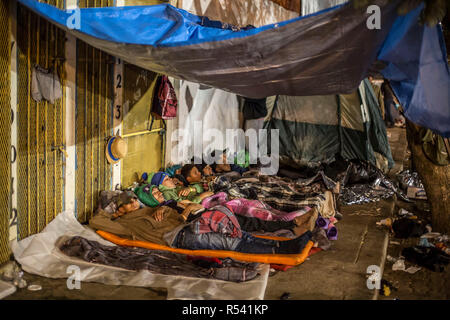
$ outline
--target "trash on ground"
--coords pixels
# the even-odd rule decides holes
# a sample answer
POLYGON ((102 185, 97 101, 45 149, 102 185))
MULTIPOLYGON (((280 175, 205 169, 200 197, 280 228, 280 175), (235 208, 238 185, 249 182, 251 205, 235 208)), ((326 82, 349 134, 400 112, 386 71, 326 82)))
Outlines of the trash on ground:
POLYGON ((426 247, 415 246, 413 247, 408 247, 403 249, 401 255, 405 257, 405 260, 411 263, 428 269, 435 272, 443 272, 445 267, 450 261, 450 256, 441 250, 433 247, 428 248, 426 247))
POLYGON ((15 261, 10 261, 6 263, 0 268, 1 279, 5 281, 13 281, 16 277, 17 274, 20 270, 20 268, 15 261))
POLYGON ((29 285, 27 289, 31 291, 38 291, 42 290, 42 286, 37 284, 33 284, 29 285))
POLYGON ((393 257, 389 255, 388 254, 386 258, 387 260, 387 261, 395 263, 398 259, 393 257))
POLYGON ((435 232, 429 232, 424 234, 420 237, 422 238, 433 239, 437 238, 442 234, 435 232))
POLYGON ((13 282, 14 285, 21 289, 27 287, 27 283, 23 278, 23 271, 19 271, 18 273, 17 271, 15 278, 13 282))
POLYGON ((414 219, 405 218, 401 218, 394 221, 392 227, 393 230, 396 238, 402 238, 404 239, 412 237, 419 237, 425 233, 426 229, 422 222, 420 223, 414 219))
POLYGON ((419 246, 424 247, 436 247, 433 244, 428 241, 428 238, 420 238, 419 242, 419 246))
POLYGON ((414 216, 414 214, 410 212, 405 209, 401 208, 398 213, 399 216, 404 217, 409 217, 414 216))
POLYGON ((289 292, 285 292, 285 294, 284 292, 280 298, 282 300, 287 300, 291 298, 291 294, 289 292))
POLYGON ((403 171, 398 174, 397 175, 398 180, 403 190, 405 190, 409 187, 413 187, 422 188, 424 187, 419 176, 417 172, 408 169, 403 171))
POLYGON ((418 173, 410 170, 405 170, 397 175, 401 188, 406 191, 408 198, 412 199, 427 200, 427 196, 423 185, 419 177, 418 173))
POLYGON ((378 222, 375 223, 379 226, 384 226, 391 227, 392 225, 392 220, 391 218, 387 218, 382 220, 378 222))
POLYGON ((447 254, 448 255, 450 255, 450 248, 446 246, 443 242, 440 242, 436 243, 435 247, 441 250, 447 254))
POLYGON ((404 193, 404 192, 395 186, 393 182, 388 179, 379 169, 371 165, 351 162, 342 181, 342 186, 343 186, 340 199, 343 204, 347 205, 368 203, 390 198, 395 194, 399 196, 403 201, 411 202, 404 193))
POLYGON ((420 269, 422 268, 413 266, 411 267, 410 267, 403 271, 410 273, 411 274, 417 273, 415 272, 422 270, 420 269))
POLYGON ((405 258, 403 257, 395 258, 389 255, 386 257, 389 262, 393 262, 392 270, 395 271, 403 271, 413 274, 420 270, 421 270, 421 268, 416 266, 413 266, 406 268, 405 262, 405 258))
POLYGON ((380 289, 379 291, 381 295, 386 296, 390 296, 390 295, 392 292, 397 290, 398 289, 394 287, 393 284, 388 281, 384 279, 382 279, 380 285, 380 289))
POLYGON ((403 259, 399 259, 393 264, 392 269, 393 271, 397 271, 402 270, 400 271, 405 271, 405 261, 403 259))

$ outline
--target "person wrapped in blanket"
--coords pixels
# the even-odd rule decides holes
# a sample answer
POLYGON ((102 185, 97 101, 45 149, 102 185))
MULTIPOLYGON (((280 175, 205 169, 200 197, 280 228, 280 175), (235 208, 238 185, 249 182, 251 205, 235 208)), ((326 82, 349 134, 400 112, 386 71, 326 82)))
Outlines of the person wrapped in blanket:
POLYGON ((280 211, 287 212, 297 211, 301 206, 314 206, 318 207, 320 213, 325 219, 335 215, 335 204, 334 197, 331 191, 309 192, 302 192, 293 188, 289 184, 266 182, 262 182, 257 179, 241 179, 234 181, 228 177, 224 176, 215 178, 211 185, 211 190, 216 193, 224 192, 229 196, 233 198, 243 198, 253 200, 258 200, 262 201, 273 208, 280 211))
POLYGON ((106 231, 122 237, 137 240, 146 241, 171 247, 195 250, 225 250, 249 253, 280 254, 296 254, 301 252, 311 238, 317 216, 313 216, 314 211, 289 221, 268 221, 234 214, 232 206, 218 205, 206 210, 202 205, 194 203, 184 203, 172 201, 167 202, 157 187, 152 185, 145 191, 152 206, 140 208, 136 195, 130 192, 122 192, 115 200, 117 211, 113 214, 107 212, 100 208, 89 222, 89 226, 94 229, 106 231), (250 232, 261 231, 271 232, 279 229, 290 229, 297 237, 291 240, 281 241, 264 239, 253 236, 250 232))
MULTIPOLYGON (((234 199, 230 201, 227 200, 227 193, 221 192, 215 195, 211 192, 203 192, 206 187, 203 182, 202 175, 197 166, 191 164, 187 164, 181 168, 181 179, 192 193, 194 189, 202 195, 187 199, 177 195, 173 190, 169 193, 164 185, 158 187, 162 191, 165 201, 172 200, 185 203, 193 202, 197 203, 201 202, 204 207, 209 209, 215 205, 223 205, 225 203, 233 208, 234 213, 249 217, 253 217, 268 221, 289 221, 308 212, 311 208, 307 206, 298 205, 295 211, 285 212, 278 210, 263 202, 258 200, 250 200, 243 198, 234 199)), ((146 193, 142 190, 151 186, 149 185, 135 189, 135 191, 141 201, 147 204, 147 200, 146 193)), ((170 182, 173 186, 171 178, 165 176, 163 184, 170 182)), ((159 181, 154 177, 151 182, 158 185, 159 181)))
MULTIPOLYGON (((268 221, 289 221, 306 213, 312 208, 321 214, 320 219, 332 220, 332 222, 326 225, 323 236, 331 240, 337 240, 337 230, 333 223, 335 221, 334 216, 334 198, 331 192, 319 193, 301 193, 294 189, 292 189, 290 185, 277 183, 255 183, 254 178, 252 182, 238 182, 232 183, 233 178, 229 176, 220 176, 216 181, 226 181, 229 188, 226 190, 232 195, 241 197, 235 197, 231 200, 228 200, 228 194, 224 192, 220 192, 216 194, 209 193, 202 197, 202 205, 206 208, 210 208, 216 205, 221 205, 226 204, 232 207, 235 214, 257 218, 268 221), (267 201, 281 209, 273 208, 267 201), (245 191, 253 192, 255 196, 249 193, 245 193, 245 191)), ((201 192, 208 186, 201 172, 196 165, 188 164, 181 167, 181 180, 185 181, 185 185, 195 188, 201 192)), ((274 234, 276 235, 291 236, 287 232, 281 231, 274 234)), ((217 189, 217 184, 214 184, 216 180, 213 180, 208 183, 217 189)), ((203 170, 207 175, 209 170, 203 170)), ((245 181, 245 179, 241 179, 237 181, 245 181)), ((165 200, 169 200, 169 198, 165 196, 165 200)), ((329 248, 327 244, 324 248, 329 248)), ((173 196, 171 199, 176 200, 173 196)))

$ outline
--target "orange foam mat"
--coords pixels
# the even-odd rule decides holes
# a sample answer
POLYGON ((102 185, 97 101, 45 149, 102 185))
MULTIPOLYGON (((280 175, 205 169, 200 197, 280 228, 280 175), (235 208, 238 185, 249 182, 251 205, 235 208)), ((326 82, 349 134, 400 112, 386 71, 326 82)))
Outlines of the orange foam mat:
MULTIPOLYGON (((193 250, 174 248, 145 241, 131 240, 119 237, 111 233, 100 230, 95 231, 103 238, 117 245, 133 247, 139 247, 156 250, 161 250, 174 252, 189 255, 222 258, 226 258, 228 257, 237 260, 247 262, 255 262, 269 264, 277 264, 294 266, 303 263, 308 256, 310 251, 314 244, 311 240, 308 242, 302 252, 297 254, 258 254, 221 250, 193 250)), ((270 237, 271 239, 278 240, 286 240, 286 238, 270 237)))

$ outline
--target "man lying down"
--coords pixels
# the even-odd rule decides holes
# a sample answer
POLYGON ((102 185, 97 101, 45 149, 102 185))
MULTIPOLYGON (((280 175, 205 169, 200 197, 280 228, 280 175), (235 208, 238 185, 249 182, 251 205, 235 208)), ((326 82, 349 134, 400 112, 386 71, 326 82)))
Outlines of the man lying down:
POLYGON ((194 250, 226 250, 246 253, 269 254, 295 254, 300 253, 311 238, 313 229, 317 218, 317 211, 313 210, 291 221, 267 221, 252 217, 235 215, 231 206, 219 205, 206 210, 202 205, 193 203, 164 202, 159 207, 141 207, 135 195, 124 191, 116 200, 117 210, 116 214, 110 214, 100 208, 97 213, 89 222, 89 226, 94 229, 106 231, 121 237, 135 240, 146 241, 171 247, 194 250), (297 237, 291 240, 283 241, 278 241, 259 238, 252 236, 250 232, 262 231, 273 232, 280 229, 290 229, 297 237))

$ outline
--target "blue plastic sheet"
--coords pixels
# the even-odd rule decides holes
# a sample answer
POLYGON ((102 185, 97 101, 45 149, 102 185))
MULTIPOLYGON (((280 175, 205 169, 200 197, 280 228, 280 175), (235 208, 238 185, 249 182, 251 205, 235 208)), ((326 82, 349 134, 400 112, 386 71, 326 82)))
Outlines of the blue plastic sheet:
POLYGON ((419 25, 418 20, 423 4, 405 16, 398 17, 394 23, 382 49, 378 55, 378 59, 387 62, 388 66, 382 71, 385 78, 389 79, 393 90, 403 106, 406 117, 415 123, 431 129, 446 137, 450 137, 450 80, 445 43, 440 25, 431 28, 419 25))
POLYGON ((259 98, 276 94, 297 96, 336 94, 353 92, 368 74, 369 69, 378 59, 388 65, 381 73, 391 82, 393 89, 403 106, 407 118, 446 137, 450 137, 450 76, 446 58, 445 46, 440 25, 432 28, 419 25, 418 18, 422 5, 405 16, 397 16, 395 7, 400 1, 374 0, 373 4, 380 4, 382 26, 381 30, 369 30, 366 26, 367 14, 363 11, 355 9, 351 3, 336 6, 307 16, 257 28, 237 29, 225 24, 194 15, 166 4, 153 6, 95 8, 80 9, 80 29, 70 29, 67 23, 74 14, 34 0, 17 0, 22 4, 90 45, 138 66, 178 78, 204 84, 253 98, 259 98))

